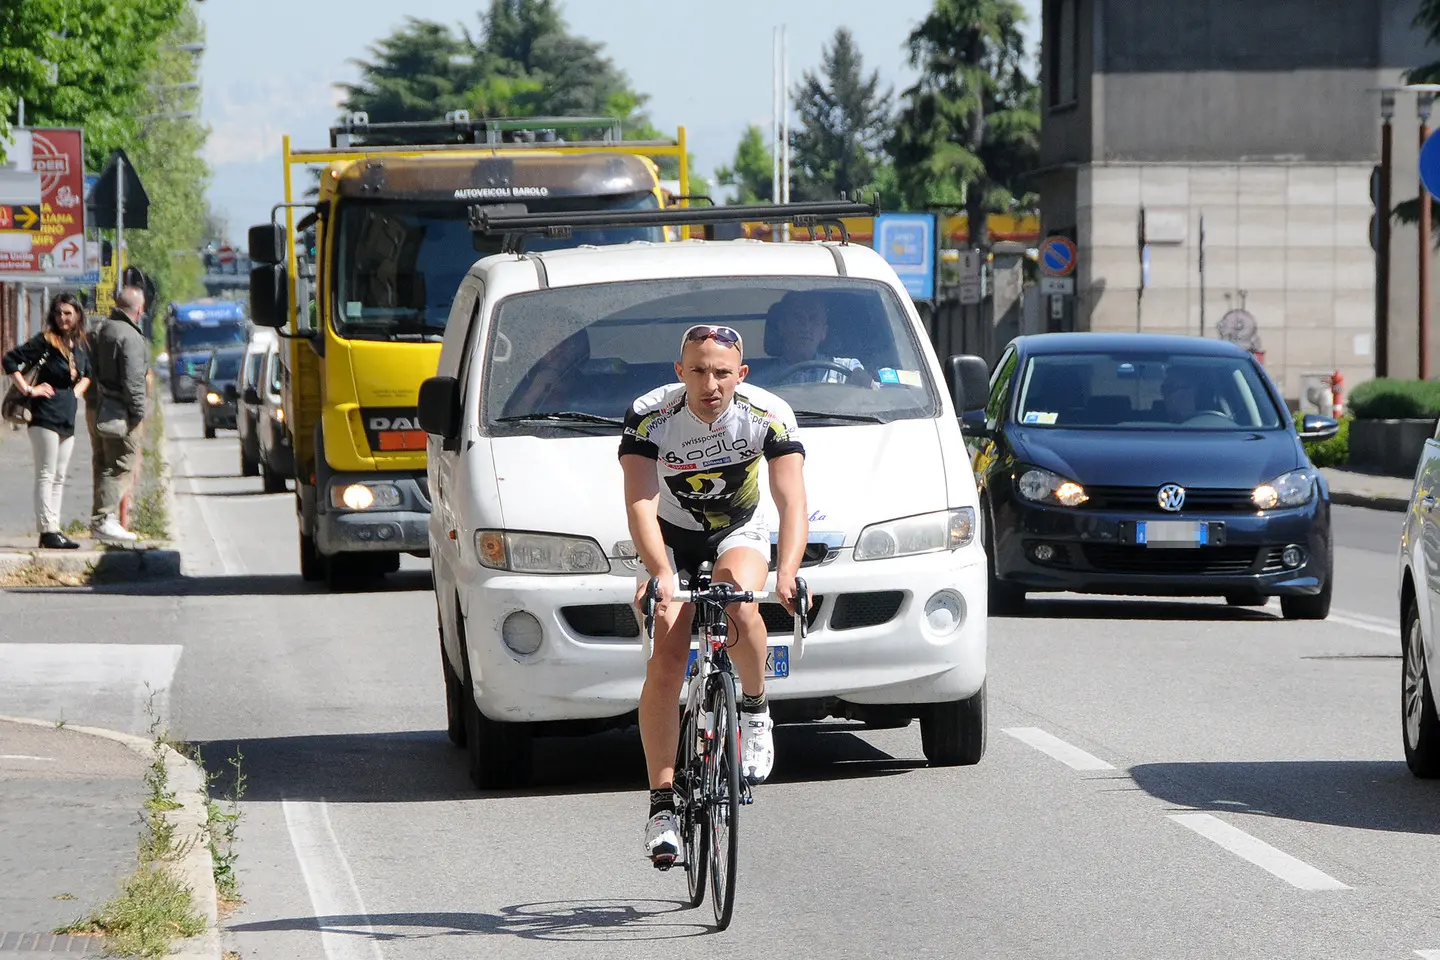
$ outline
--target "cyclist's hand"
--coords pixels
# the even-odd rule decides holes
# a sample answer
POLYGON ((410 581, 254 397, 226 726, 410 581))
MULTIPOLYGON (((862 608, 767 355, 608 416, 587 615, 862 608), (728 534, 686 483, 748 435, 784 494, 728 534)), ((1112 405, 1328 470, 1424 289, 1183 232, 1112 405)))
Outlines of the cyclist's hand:
POLYGON ((788 613, 795 615, 795 599, 797 592, 796 577, 794 573, 777 572, 776 583, 776 592, 779 599, 788 613))
MULTIPOLYGON (((672 599, 674 592, 674 573, 658 575, 658 597, 653 615, 658 619, 662 617, 666 610, 668 602, 672 599)), ((642 610, 648 587, 648 581, 638 584, 634 604, 636 608, 642 610)))

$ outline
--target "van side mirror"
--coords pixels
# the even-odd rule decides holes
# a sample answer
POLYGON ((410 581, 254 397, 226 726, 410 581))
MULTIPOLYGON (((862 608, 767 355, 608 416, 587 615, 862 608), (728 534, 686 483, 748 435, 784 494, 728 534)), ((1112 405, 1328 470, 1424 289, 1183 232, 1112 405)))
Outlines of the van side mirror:
POLYGON ((1338 433, 1340 425, 1336 420, 1312 414, 1306 414, 1302 417, 1298 432, 1300 439, 1307 441, 1322 441, 1330 439, 1338 433))
POLYGON ((248 234, 248 253, 253 265, 271 265, 285 263, 286 256, 285 233, 278 223, 268 223, 250 227, 248 234))
POLYGON ((971 355, 955 355, 949 357, 945 366, 945 377, 958 415, 963 419, 964 414, 985 408, 989 394, 989 366, 983 358, 971 355))
POLYGON ((437 376, 425 380, 421 385, 419 393, 418 412, 421 427, 426 433, 439 436, 445 441, 447 446, 459 436, 461 418, 459 381, 455 377, 437 376))
POLYGON ((244 403, 251 405, 260 405, 261 399, 255 386, 254 385, 245 387, 244 396, 244 403))
POLYGON ((227 401, 232 402, 238 400, 238 389, 235 383, 227 383, 224 389, 224 396, 227 401))
POLYGON ((253 267, 250 274, 250 316, 253 323, 260 326, 282 329, 287 325, 288 317, 287 272, 284 264, 274 263, 253 267))

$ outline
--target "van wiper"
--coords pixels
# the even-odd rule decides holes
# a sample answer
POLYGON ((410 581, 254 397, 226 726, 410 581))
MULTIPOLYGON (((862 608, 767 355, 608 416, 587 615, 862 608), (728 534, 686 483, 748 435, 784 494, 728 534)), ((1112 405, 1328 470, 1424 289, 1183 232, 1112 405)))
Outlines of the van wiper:
POLYGON ((868 423, 887 423, 885 419, 873 414, 853 414, 797 410, 793 412, 797 419, 824 420, 824 419, 868 423))
POLYGON ((494 422, 503 423, 535 421, 552 422, 573 422, 588 423, 618 426, 623 426, 623 421, 620 419, 576 411, 557 411, 515 415, 497 418, 494 422))

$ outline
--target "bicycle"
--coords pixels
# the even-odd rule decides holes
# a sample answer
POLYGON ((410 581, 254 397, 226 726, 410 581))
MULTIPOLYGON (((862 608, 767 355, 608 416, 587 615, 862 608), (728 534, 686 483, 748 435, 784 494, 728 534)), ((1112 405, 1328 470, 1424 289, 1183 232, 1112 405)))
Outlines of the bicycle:
MULTIPOLYGON (((698 651, 687 671, 674 781, 681 840, 680 859, 655 860, 656 868, 667 871, 678 863, 685 867, 691 907, 698 907, 705 897, 708 867, 712 904, 718 929, 727 929, 733 912, 738 854, 739 808, 753 801, 749 782, 740 774, 738 705, 736 676, 728 652, 728 619, 725 610, 730 604, 756 602, 771 595, 760 591, 737 591, 732 584, 709 582, 714 563, 706 561, 688 591, 678 592, 672 601, 695 605, 695 628, 699 635, 698 651)), ((794 656, 801 659, 808 630, 809 593, 804 580, 796 578, 794 656)), ((654 616, 659 584, 658 578, 650 578, 642 608, 644 619, 644 651, 647 661, 653 651, 654 616)))

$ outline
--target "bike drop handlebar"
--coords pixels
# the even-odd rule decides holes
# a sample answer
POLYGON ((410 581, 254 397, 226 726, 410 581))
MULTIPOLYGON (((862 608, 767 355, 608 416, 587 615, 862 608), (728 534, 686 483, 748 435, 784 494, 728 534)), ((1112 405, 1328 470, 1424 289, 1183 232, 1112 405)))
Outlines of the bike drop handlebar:
MULTIPOLYGON (((725 591, 716 591, 715 586, 702 590, 681 591, 674 599, 694 604, 704 602, 725 606, 734 603, 756 602, 771 598, 773 594, 766 591, 733 591, 725 584, 725 591), (681 598, 688 593, 688 599, 681 598)), ((641 608, 644 620, 642 635, 642 645, 644 656, 647 661, 653 653, 655 609, 659 599, 659 578, 652 577, 648 582, 641 608)), ((795 633, 796 659, 803 657, 805 638, 808 634, 809 593, 805 579, 796 577, 795 612, 795 633)))

